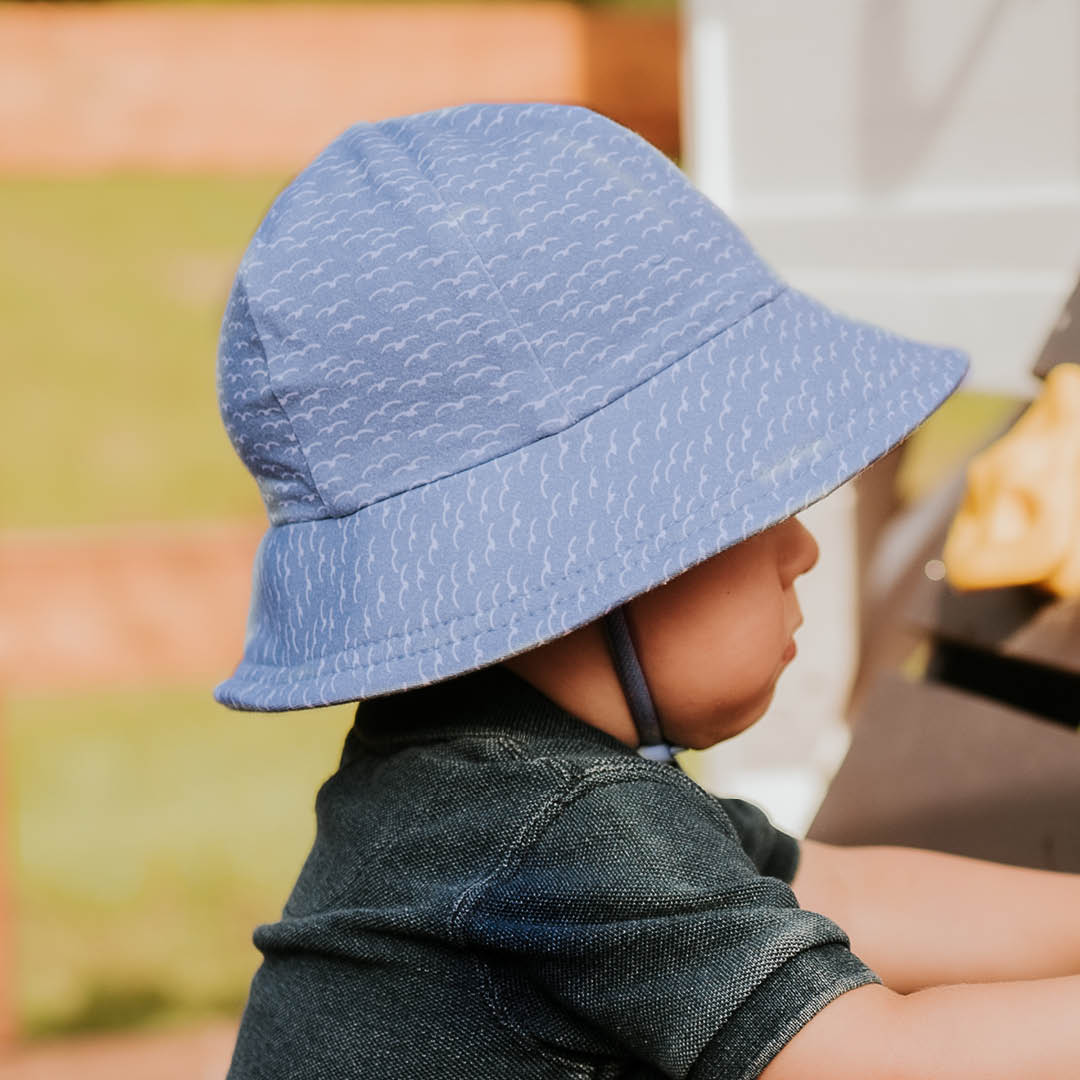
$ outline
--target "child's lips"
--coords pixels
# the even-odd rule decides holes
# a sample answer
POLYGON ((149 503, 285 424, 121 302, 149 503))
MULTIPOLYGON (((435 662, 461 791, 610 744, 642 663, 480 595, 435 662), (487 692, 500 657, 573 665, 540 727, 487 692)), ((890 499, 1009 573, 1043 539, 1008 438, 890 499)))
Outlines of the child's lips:
POLYGON ((786 663, 794 659, 797 652, 796 645, 794 639, 794 634, 802 625, 804 620, 800 611, 800 616, 798 621, 791 632, 791 638, 781 657, 782 661, 786 663))

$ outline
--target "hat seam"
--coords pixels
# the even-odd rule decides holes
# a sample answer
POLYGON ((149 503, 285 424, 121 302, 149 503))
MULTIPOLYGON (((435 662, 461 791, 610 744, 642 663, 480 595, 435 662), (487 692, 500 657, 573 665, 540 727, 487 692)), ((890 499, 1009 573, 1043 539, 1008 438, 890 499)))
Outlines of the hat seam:
MULTIPOLYGON (((237 284, 243 295, 243 301, 256 333, 259 352, 266 370, 268 390, 273 400, 288 424, 288 428, 304 466, 312 491, 324 509, 329 509, 327 502, 314 477, 307 454, 295 428, 292 416, 285 408, 278 396, 272 380, 272 374, 261 328, 257 319, 254 307, 250 301, 246 277, 241 271, 237 275, 237 284)), ((306 518, 305 520, 319 520, 319 518, 306 518)), ((272 524, 287 524, 286 521, 272 524)))
POLYGON ((734 322, 723 327, 696 343, 641 381, 627 387, 614 397, 555 431, 545 433, 529 442, 516 446, 474 463, 463 469, 448 473, 376 499, 354 510, 339 514, 329 513, 322 517, 273 522, 271 527, 282 528, 297 525, 303 526, 315 521, 342 520, 362 513, 385 502, 459 476, 465 476, 472 471, 567 433, 604 410, 615 405, 629 394, 643 387, 718 338, 737 329, 745 320, 791 291, 788 285, 780 283, 779 288, 749 309, 734 322))
POLYGON ((495 292, 499 304, 503 309, 506 317, 520 339, 525 343, 537 371, 550 388, 563 413, 567 426, 573 426, 573 418, 568 410, 560 392, 539 360, 534 344, 524 332, 510 310, 500 286, 460 221, 455 219, 443 194, 433 178, 427 171, 409 145, 397 138, 401 130, 400 124, 395 128, 395 122, 390 121, 377 126, 386 131, 387 138, 397 146, 414 165, 421 177, 427 182, 446 212, 446 221, 452 224, 482 268, 484 275, 495 292))

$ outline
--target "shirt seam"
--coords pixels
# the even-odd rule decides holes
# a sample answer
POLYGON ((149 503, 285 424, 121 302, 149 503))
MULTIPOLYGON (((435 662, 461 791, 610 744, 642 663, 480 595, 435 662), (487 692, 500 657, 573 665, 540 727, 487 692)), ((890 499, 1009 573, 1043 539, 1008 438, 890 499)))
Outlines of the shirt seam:
POLYGON ((603 761, 585 768, 575 775, 567 773, 558 758, 546 757, 533 759, 554 773, 562 783, 559 789, 543 803, 518 832, 494 867, 481 879, 467 886, 452 907, 448 927, 451 939, 465 945, 465 925, 472 909, 495 883, 516 870, 525 856, 573 803, 595 790, 620 783, 657 783, 698 796, 701 807, 719 822, 757 873, 761 873, 743 846, 741 835, 722 805, 711 799, 697 783, 681 772, 665 765, 655 766, 640 759, 603 761))
MULTIPOLYGON (((587 767, 575 775, 566 762, 554 756, 533 759, 560 778, 563 787, 540 808, 545 817, 542 827, 536 828, 536 816, 532 816, 518 835, 517 841, 508 848, 496 869, 489 874, 466 906, 456 907, 455 919, 467 920, 471 909, 491 886, 505 874, 509 875, 568 807, 592 791, 610 785, 647 780, 663 783, 662 777, 642 777, 635 761, 620 760, 603 762, 587 767), (617 774, 593 782, 595 773, 613 772, 617 774), (527 843, 521 843, 531 828, 534 832, 527 843)), ((575 1070, 572 1077, 584 1079, 595 1074, 596 1068, 567 1056, 567 1052, 553 1046, 541 1036, 524 1025, 501 998, 498 987, 499 975, 494 966, 481 952, 475 952, 474 957, 484 994, 485 1003, 495 1022, 508 1031, 532 1050, 537 1051, 550 1061, 564 1068, 570 1066, 575 1070)), ((465 937, 465 926, 460 933, 465 937)))
POLYGON ((576 775, 570 773, 552 757, 534 759, 536 763, 544 767, 558 779, 560 786, 543 801, 520 828, 514 838, 505 847, 502 855, 483 877, 467 886, 462 892, 452 907, 448 922, 450 938, 460 945, 467 945, 465 928, 471 910, 494 883, 507 873, 513 871, 525 855, 568 806, 597 785, 590 783, 593 774, 600 772, 617 772, 616 782, 626 772, 630 763, 621 761, 600 763, 586 768, 576 775))
MULTIPOLYGON (((575 775, 567 771, 564 763, 554 758, 533 759, 556 774, 562 782, 560 789, 541 806, 537 814, 532 815, 505 850, 502 857, 483 879, 468 886, 455 902, 448 921, 449 937, 463 947, 468 948, 467 931, 468 920, 473 909, 495 882, 513 873, 527 854, 570 806, 593 791, 620 783, 655 783, 704 797, 698 802, 719 823, 756 871, 760 873, 742 844, 741 836, 723 806, 708 798, 705 790, 682 772, 637 759, 602 762, 586 768, 575 775)), ((542 1053, 562 1062, 560 1055, 540 1037, 522 1026, 518 1018, 507 1015, 495 992, 498 974, 490 962, 478 951, 473 954, 478 965, 486 1005, 494 1020, 521 1038, 526 1037, 542 1053)))
POLYGON ((526 1048, 533 1052, 538 1051, 550 1061, 563 1067, 572 1069, 574 1073, 568 1074, 568 1080, 586 1080, 596 1074, 595 1054, 592 1061, 584 1054, 576 1058, 571 1051, 556 1047, 522 1025, 502 1002, 498 987, 498 977, 493 965, 482 956, 476 955, 477 973, 483 988, 485 1001, 495 1020, 526 1048))

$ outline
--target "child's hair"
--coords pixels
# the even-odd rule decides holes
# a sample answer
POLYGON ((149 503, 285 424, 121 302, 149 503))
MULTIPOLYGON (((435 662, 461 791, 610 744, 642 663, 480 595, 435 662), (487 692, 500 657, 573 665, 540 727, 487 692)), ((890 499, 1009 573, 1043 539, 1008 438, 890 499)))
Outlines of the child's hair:
POLYGON ((637 135, 593 111, 555 104, 477 104, 352 126, 332 142, 277 197, 242 258, 223 320, 218 373, 220 408, 234 446, 259 483, 271 522, 257 555, 248 633, 242 663, 214 694, 229 707, 260 710, 303 708, 377 696, 447 678, 505 659, 606 615, 614 628, 623 603, 820 499, 902 440, 956 388, 967 367, 962 352, 919 343, 840 315, 778 279, 727 216, 670 161, 637 135))

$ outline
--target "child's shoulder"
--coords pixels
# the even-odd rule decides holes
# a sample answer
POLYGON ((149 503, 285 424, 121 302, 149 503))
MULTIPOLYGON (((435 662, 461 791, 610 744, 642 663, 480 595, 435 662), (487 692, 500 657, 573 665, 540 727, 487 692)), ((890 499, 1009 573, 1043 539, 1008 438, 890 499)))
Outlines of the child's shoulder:
MULTIPOLYGON (((595 865, 625 866, 663 848, 677 859, 751 860, 758 869, 790 881, 798 857, 797 841, 776 829, 764 812, 747 801, 712 796, 679 768, 643 757, 620 741, 573 716, 507 669, 495 665, 456 679, 362 704, 346 741, 341 768, 319 794, 320 815, 412 825, 382 838, 381 844, 425 846, 453 852, 458 864, 515 866, 541 847, 589 850, 595 865)), ((345 835, 348 830, 327 828, 328 835, 345 835)))

